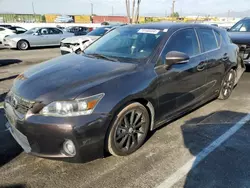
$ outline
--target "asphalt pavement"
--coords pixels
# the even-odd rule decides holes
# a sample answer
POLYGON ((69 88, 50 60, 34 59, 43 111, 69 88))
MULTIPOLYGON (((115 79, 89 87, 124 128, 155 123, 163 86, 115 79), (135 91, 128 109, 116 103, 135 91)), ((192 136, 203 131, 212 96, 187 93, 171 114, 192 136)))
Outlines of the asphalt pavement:
MULTIPOLYGON (((32 187, 70 188, 74 187, 85 188, 120 188, 124 187, 129 188, 158 188, 162 187, 187 188, 246 188, 250 187, 250 162, 249 158, 250 152, 250 139, 249 135, 250 127, 249 119, 250 101, 249 89, 250 79, 250 72, 245 72, 229 100, 223 101, 215 100, 188 114, 158 129, 149 135, 148 139, 141 149, 129 156, 125 157, 117 157, 109 156, 103 159, 99 159, 86 163, 79 164, 45 159, 32 156, 22 152, 20 148, 5 129, 4 125, 6 121, 3 114, 3 110, 0 109, 0 162, 0 187, 32 187)), ((0 77, 0 89, 5 82, 5 87, 11 87, 12 78, 2 81, 0 77)))

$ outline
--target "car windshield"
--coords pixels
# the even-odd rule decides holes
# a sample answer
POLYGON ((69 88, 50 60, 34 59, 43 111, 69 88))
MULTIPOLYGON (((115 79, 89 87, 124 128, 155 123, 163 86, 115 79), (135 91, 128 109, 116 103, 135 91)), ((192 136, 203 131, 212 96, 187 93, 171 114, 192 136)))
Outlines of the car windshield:
POLYGON ((87 34, 89 36, 102 36, 112 28, 108 27, 99 27, 101 28, 96 28, 96 29, 92 31, 87 34))
POLYGON ((95 54, 103 56, 108 57, 119 59, 119 61, 128 62, 142 62, 150 56, 153 52, 160 42, 164 34, 165 33, 161 31, 156 29, 142 29, 127 27, 123 28, 119 28, 112 31, 107 34, 95 42, 91 45, 84 51, 85 55, 91 55, 95 54))
POLYGON ((32 34, 37 32, 39 28, 33 28, 25 32, 25 34, 32 34))
POLYGON ((232 32, 250 32, 250 20, 243 20, 241 21, 240 21, 233 26, 229 31, 232 32))

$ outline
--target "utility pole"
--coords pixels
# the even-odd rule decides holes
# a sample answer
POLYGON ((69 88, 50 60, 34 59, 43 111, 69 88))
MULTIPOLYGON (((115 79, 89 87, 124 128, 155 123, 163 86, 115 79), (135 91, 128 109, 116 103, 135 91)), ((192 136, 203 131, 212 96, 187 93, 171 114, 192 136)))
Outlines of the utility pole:
POLYGON ((173 0, 172 5, 172 15, 174 15, 175 11, 175 4, 176 0, 173 0))
POLYGON ((91 3, 91 16, 93 16, 93 3, 91 3))
POLYGON ((32 0, 32 5, 33 15, 36 22, 35 12, 34 3, 34 2, 32 0))
POLYGON ((228 10, 227 21, 229 21, 230 14, 230 10, 228 10))
POLYGON ((32 6, 33 14, 35 15, 34 2, 32 0, 32 6))
POLYGON ((167 10, 165 10, 165 17, 167 17, 167 10))

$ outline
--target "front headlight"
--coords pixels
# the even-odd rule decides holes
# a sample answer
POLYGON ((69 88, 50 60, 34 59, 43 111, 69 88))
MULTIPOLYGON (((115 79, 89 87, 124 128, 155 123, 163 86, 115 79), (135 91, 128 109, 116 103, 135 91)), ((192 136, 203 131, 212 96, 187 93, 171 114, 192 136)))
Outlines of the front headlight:
POLYGON ((104 96, 104 92, 100 94, 89 97, 80 99, 78 99, 70 101, 56 101, 51 103, 43 108, 40 112, 41 115, 54 116, 64 117, 71 116, 88 115, 92 113, 97 105, 104 96))

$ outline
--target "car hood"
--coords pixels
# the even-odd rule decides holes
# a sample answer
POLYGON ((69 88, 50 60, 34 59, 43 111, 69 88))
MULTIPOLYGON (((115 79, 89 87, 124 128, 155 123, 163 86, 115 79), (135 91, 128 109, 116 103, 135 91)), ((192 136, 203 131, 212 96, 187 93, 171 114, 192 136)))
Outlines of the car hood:
POLYGON ((72 43, 70 44, 78 43, 82 43, 84 41, 90 41, 90 40, 94 41, 98 39, 99 38, 101 37, 97 36, 90 36, 87 35, 83 36, 76 36, 67 38, 62 41, 64 43, 72 43))
POLYGON ((69 54, 34 66, 18 76, 15 80, 13 86, 12 91, 21 97, 28 100, 37 101, 42 101, 46 103, 57 100, 70 99, 74 99, 88 89, 92 87, 107 81, 114 78, 128 73, 135 69, 136 65, 129 63, 113 62, 100 59, 93 58, 89 58, 85 56, 73 54, 69 54))
POLYGON ((16 35, 18 34, 11 35, 7 37, 6 38, 6 39, 10 39, 23 38, 31 35, 27 34, 22 33, 24 34, 20 34, 16 35))
POLYGON ((250 45, 250 33, 248 32, 230 32, 228 33, 230 37, 233 42, 233 43, 238 44, 246 44, 250 45))

